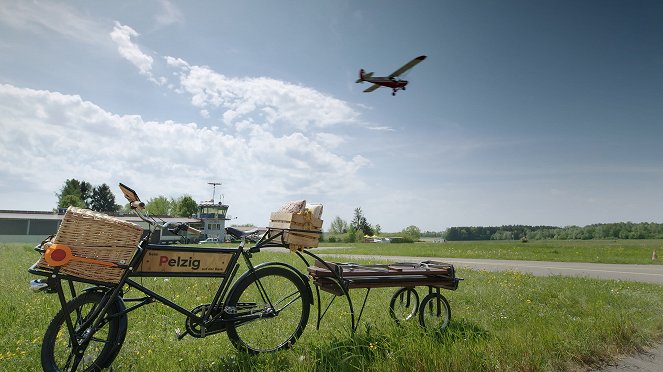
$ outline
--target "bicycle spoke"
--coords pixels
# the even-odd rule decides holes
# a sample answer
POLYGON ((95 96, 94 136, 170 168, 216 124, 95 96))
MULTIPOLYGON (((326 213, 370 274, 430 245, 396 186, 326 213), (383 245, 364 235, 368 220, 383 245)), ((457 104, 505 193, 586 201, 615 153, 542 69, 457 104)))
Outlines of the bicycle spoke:
POLYGON ((239 282, 236 289, 228 300, 229 307, 237 309, 237 320, 229 324, 227 329, 228 335, 233 343, 238 349, 256 353, 276 350, 289 347, 303 331, 308 319, 311 300, 308 296, 308 291, 304 283, 299 276, 292 271, 282 267, 264 267, 249 275, 239 282), (250 311, 241 311, 247 304, 252 304, 250 311))
POLYGON ((301 299, 301 294, 298 293, 300 292, 295 292, 274 304, 276 305, 280 302, 287 300, 290 297, 296 296, 296 297, 288 302, 282 307, 278 309, 275 309, 275 313, 277 314, 279 313, 286 308, 294 303, 298 300, 301 299))

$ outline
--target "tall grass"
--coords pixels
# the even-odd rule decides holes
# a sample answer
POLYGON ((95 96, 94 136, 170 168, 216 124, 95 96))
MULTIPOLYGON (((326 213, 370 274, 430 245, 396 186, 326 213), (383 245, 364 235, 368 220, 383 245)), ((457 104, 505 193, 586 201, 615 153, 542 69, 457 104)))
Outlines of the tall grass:
MULTIPOLYGON (((224 333, 201 339, 188 337, 177 342, 174 329, 184 327, 183 315, 161 305, 152 303, 129 314, 129 334, 114 365, 115 371, 364 371, 545 371, 566 370, 600 365, 619 354, 633 352, 663 337, 663 287, 649 284, 560 277, 542 278, 516 272, 494 272, 463 270, 457 274, 465 278, 457 291, 444 291, 452 307, 452 321, 444 333, 424 331, 416 324, 395 325, 388 313, 389 298, 395 289, 372 289, 357 332, 351 335, 347 305, 342 298, 336 299, 317 331, 315 325, 316 307, 302 337, 290 350, 251 357, 234 350, 224 333)), ((5 264, 0 276, 0 364, 6 370, 38 370, 41 339, 48 323, 58 308, 56 296, 29 292, 27 282, 34 277, 25 271, 39 256, 28 246, 1 244, 0 257, 5 264)), ((177 279, 143 278, 144 284, 190 307, 207 302, 219 280, 181 278, 177 279)), ((255 261, 286 261, 304 267, 294 254, 263 253, 255 254, 255 261)), ((352 294, 357 307, 363 299, 364 290, 354 290, 352 294)))

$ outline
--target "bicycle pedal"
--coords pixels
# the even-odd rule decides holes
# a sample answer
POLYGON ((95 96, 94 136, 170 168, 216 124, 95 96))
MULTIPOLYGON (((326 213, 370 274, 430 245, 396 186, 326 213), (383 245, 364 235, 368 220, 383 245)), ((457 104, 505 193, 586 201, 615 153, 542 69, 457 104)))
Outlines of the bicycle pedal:
POLYGON ((189 334, 189 331, 187 330, 186 329, 183 333, 180 328, 178 328, 175 330, 176 336, 178 341, 182 340, 185 336, 189 334))

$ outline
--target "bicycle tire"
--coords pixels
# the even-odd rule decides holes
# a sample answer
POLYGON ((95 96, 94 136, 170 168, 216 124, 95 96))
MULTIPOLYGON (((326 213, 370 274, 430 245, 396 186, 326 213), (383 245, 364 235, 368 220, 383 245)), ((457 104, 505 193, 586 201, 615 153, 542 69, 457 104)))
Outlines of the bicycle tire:
MULTIPOLYGON (((89 331, 91 313, 102 304, 103 293, 98 291, 87 291, 69 301, 54 317, 48 327, 44 336, 41 351, 41 360, 43 371, 98 371, 111 365, 120 350, 126 335, 128 322, 126 313, 119 316, 108 318, 101 323, 99 328, 93 331, 93 335, 89 343, 82 351, 82 356, 77 364, 74 356, 71 341, 65 317, 70 317, 74 326, 77 339, 82 337, 84 332, 89 331), (83 325, 88 328, 82 330, 83 325)), ((116 314, 126 310, 123 301, 118 297, 109 307, 106 317, 110 314, 116 314)))
POLYGON ((303 332, 308 320, 312 301, 308 288, 302 278, 294 272, 283 267, 267 266, 256 270, 252 275, 248 275, 235 285, 235 289, 231 293, 226 305, 230 317, 238 318, 260 314, 259 318, 248 320, 229 321, 227 328, 228 337, 237 349, 252 354, 275 351, 289 348, 303 332), (264 293, 260 290, 259 286, 264 287, 264 293), (268 299, 264 298, 266 293, 268 299))
POLYGON ((422 327, 436 331, 442 331, 447 327, 451 317, 451 308, 446 298, 441 293, 429 293, 421 302, 419 310, 419 320, 422 327))

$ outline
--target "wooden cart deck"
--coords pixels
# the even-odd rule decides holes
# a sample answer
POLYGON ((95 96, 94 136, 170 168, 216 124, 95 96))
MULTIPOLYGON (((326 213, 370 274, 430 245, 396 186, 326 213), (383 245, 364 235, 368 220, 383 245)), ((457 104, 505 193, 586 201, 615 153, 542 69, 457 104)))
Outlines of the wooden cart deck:
POLYGON ((454 265, 436 261, 427 261, 416 263, 401 263, 378 265, 360 265, 349 263, 344 264, 316 261, 315 266, 310 266, 307 271, 313 279, 314 284, 324 291, 343 296, 343 291, 339 284, 344 285, 347 289, 364 288, 374 288, 397 287, 413 288, 419 286, 426 286, 451 290, 457 289, 459 280, 455 275, 454 265))

